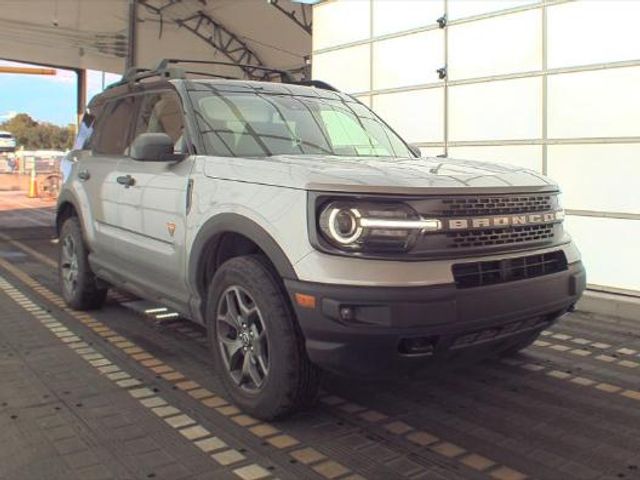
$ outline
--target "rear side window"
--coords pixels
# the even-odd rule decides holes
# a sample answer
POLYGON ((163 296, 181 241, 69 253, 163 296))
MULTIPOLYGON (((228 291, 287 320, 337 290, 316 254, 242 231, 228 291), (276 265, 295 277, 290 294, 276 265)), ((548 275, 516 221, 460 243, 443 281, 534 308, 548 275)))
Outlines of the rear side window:
POLYGON ((166 133, 176 145, 182 138, 184 128, 181 104, 178 95, 172 91, 164 91, 147 94, 143 96, 139 114, 135 130, 135 137, 143 133, 166 133))
POLYGON ((95 127, 95 133, 91 139, 91 143, 92 149, 95 153, 109 155, 123 155, 129 144, 129 126, 135 110, 134 97, 127 97, 107 103, 102 113, 97 120, 95 127))

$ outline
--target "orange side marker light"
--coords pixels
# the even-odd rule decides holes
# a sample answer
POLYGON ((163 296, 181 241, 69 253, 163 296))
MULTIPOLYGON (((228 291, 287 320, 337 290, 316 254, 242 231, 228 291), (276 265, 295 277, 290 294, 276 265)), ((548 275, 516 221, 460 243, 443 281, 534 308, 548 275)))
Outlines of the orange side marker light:
POLYGON ((316 297, 312 295, 303 294, 299 293, 295 293, 296 302, 300 307, 312 309, 316 308, 316 297))

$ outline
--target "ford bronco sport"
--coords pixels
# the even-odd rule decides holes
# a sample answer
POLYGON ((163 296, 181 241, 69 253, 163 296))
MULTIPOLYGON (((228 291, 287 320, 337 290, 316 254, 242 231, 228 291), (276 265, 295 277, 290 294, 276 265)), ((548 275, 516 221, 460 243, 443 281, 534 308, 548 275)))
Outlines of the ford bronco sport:
POLYGON ((437 158, 424 158, 362 103, 322 82, 262 82, 189 76, 171 60, 150 71, 134 70, 90 103, 91 125, 69 158, 72 165, 59 197, 57 224, 60 241, 59 271, 62 291, 67 304, 76 309, 98 308, 111 285, 167 306, 207 328, 217 369, 232 400, 252 415, 265 419, 282 416, 309 403, 316 396, 321 368, 347 375, 383 377, 420 370, 429 363, 448 363, 459 357, 510 354, 530 345, 542 331, 574 306, 585 287, 585 275, 577 248, 564 230, 558 186, 540 174, 512 166, 437 158))

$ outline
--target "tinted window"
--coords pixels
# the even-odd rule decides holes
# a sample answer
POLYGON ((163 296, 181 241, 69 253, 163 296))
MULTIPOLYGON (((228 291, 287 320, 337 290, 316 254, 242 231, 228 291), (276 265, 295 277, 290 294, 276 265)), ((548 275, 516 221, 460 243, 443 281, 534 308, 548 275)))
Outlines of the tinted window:
POLYGON ((123 155, 128 146, 129 136, 129 125, 134 112, 134 100, 132 96, 107 103, 95 126, 96 131, 91 140, 92 149, 95 153, 111 155, 123 155))
POLYGON ((170 136, 174 143, 178 143, 182 136, 183 132, 183 118, 181 106, 178 96, 175 92, 169 91, 148 94, 143 97, 135 131, 135 136, 144 133, 165 133, 170 136))

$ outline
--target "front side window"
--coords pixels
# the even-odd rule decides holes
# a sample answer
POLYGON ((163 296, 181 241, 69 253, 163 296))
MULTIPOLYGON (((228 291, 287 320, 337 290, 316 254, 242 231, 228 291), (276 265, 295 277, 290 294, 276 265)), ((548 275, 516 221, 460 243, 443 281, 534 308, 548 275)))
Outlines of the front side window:
POLYGON ((166 133, 173 141, 177 145, 182 142, 184 127, 182 110, 180 101, 177 94, 172 91, 166 91, 147 94, 143 97, 136 125, 134 138, 143 133, 166 133))
POLYGON ((213 85, 209 90, 190 91, 196 112, 198 125, 205 142, 207 154, 223 156, 262 157, 277 155, 325 155, 359 157, 391 156, 404 158, 413 156, 405 143, 371 111, 357 102, 344 98, 326 98, 289 94, 220 92, 213 85))
POLYGON ((109 155, 123 155, 128 147, 129 137, 129 126, 135 110, 133 97, 127 97, 114 101, 108 102, 96 122, 94 135, 91 138, 91 147, 94 153, 109 155))

